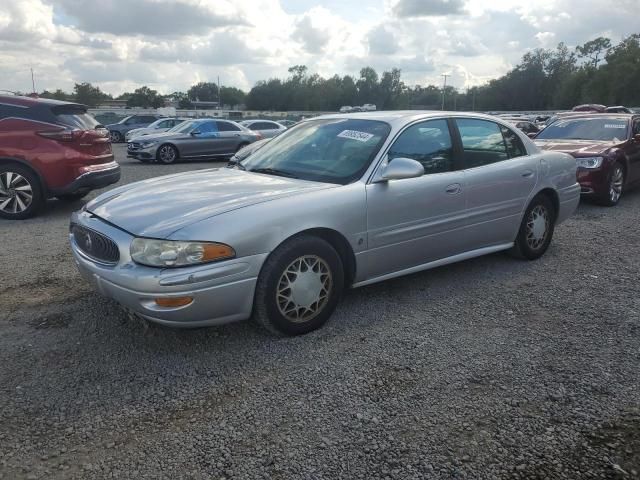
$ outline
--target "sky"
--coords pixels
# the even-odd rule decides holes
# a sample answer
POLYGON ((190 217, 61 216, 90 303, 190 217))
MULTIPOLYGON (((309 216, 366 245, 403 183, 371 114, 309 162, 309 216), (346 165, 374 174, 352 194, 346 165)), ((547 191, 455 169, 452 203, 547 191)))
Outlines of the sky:
POLYGON ((380 72, 396 67, 401 69, 404 82, 409 85, 442 84, 442 74, 449 74, 448 83, 464 89, 503 75, 519 61, 524 53, 537 47, 554 48, 561 40, 572 48, 598 36, 607 36, 615 42, 623 36, 640 32, 637 13, 639 0, 547 0, 523 1, 495 0, 0 0, 0 89, 31 91, 31 68, 35 70, 36 90, 73 89, 74 83, 89 82, 114 95, 146 85, 163 93, 186 90, 198 81, 216 81, 248 91, 257 81, 274 77, 285 78, 290 65, 306 64, 310 72, 326 76, 351 74, 357 76, 362 67, 371 66, 380 72))

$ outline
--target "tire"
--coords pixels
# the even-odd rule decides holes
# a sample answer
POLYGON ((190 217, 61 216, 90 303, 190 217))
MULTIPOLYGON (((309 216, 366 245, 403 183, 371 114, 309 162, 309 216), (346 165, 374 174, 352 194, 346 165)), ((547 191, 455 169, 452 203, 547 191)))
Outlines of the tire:
POLYGON ((519 231, 511 251, 512 255, 518 258, 529 260, 534 260, 540 258, 547 250, 551 242, 554 231, 557 213, 553 204, 547 195, 537 195, 531 202, 527 208, 521 223, 519 231))
POLYGON ((619 162, 615 162, 610 170, 607 183, 608 187, 608 191, 595 199, 598 204, 605 206, 612 207, 617 205, 622 195, 626 177, 623 165, 619 162))
POLYGON ((124 141, 123 137, 121 133, 117 131, 110 131, 109 133, 110 139, 112 143, 120 143, 124 141))
POLYGON ((173 145, 169 144, 162 144, 158 149, 156 154, 156 158, 159 163, 167 164, 171 164, 175 162, 179 157, 177 149, 173 145))
POLYGON ((80 200, 84 198, 89 192, 89 190, 67 194, 61 195, 60 195, 56 197, 58 200, 71 203, 71 202, 75 202, 80 200))
POLYGON ((0 165, 0 218, 15 220, 27 219, 36 215, 43 205, 45 201, 44 195, 38 178, 34 172, 23 166, 15 164, 0 165))
POLYGON ((342 260, 334 248, 326 241, 310 235, 300 235, 287 241, 273 251, 263 266, 256 287, 253 320, 273 334, 291 336, 305 334, 317 329, 326 323, 335 309, 344 289, 344 270, 342 260), (291 288, 297 281, 305 281, 296 289, 291 288))

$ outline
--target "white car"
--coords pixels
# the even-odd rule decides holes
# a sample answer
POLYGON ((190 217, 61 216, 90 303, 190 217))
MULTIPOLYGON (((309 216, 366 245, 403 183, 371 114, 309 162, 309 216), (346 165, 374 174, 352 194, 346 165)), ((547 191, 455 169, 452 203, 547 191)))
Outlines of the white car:
POLYGON ((131 130, 126 134, 125 139, 127 142, 137 137, 165 132, 187 120, 186 118, 161 118, 144 128, 140 128, 131 130))
POLYGON ((365 104, 361 107, 362 109, 362 111, 376 111, 377 109, 376 105, 372 104, 365 104))
POLYGON ((238 122, 245 127, 255 132, 260 134, 264 138, 271 138, 277 136, 283 132, 288 128, 283 125, 277 122, 269 120, 262 120, 259 119, 255 120, 249 120, 238 122))
POLYGON ((342 106, 339 111, 341 112, 339 113, 348 113, 353 111, 353 107, 349 106, 342 106))

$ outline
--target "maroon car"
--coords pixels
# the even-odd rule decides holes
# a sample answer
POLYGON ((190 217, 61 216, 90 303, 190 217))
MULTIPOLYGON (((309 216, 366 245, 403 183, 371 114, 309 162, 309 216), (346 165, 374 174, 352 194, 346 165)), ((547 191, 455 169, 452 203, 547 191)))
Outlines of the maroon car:
POLYGON ((540 132, 535 138, 535 143, 542 149, 568 153, 576 158, 578 170, 578 179, 583 195, 591 197, 603 205, 612 206, 617 204, 623 192, 627 189, 640 184, 640 115, 626 114, 607 114, 599 113, 563 117, 540 132))
POLYGON ((0 96, 0 218, 23 219, 35 215, 47 198, 56 197, 62 200, 72 201, 80 199, 90 191, 117 182, 120 178, 120 168, 114 158, 109 138, 109 132, 87 113, 87 106, 67 102, 16 96, 0 96))

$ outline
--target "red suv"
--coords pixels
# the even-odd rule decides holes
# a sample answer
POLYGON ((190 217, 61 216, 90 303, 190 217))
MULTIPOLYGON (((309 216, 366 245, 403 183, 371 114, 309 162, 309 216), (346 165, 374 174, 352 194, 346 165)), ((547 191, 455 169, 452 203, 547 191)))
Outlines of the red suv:
POLYGON ((56 197, 61 200, 72 201, 80 199, 93 189, 102 188, 120 180, 120 168, 113 155, 108 131, 91 116, 84 105, 45 99, 0 95, 0 218, 23 219, 33 216, 48 198, 56 197))

